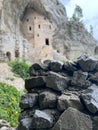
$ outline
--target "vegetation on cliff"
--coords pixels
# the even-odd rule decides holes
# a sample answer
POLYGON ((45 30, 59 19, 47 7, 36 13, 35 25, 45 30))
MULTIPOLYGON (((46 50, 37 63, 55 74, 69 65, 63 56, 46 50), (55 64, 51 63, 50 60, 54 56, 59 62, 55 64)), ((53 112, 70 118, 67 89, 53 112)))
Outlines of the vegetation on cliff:
POLYGON ((24 79, 30 78, 29 77, 29 67, 30 67, 25 61, 21 61, 17 60, 15 61, 9 63, 9 64, 12 68, 12 70, 15 74, 24 79))

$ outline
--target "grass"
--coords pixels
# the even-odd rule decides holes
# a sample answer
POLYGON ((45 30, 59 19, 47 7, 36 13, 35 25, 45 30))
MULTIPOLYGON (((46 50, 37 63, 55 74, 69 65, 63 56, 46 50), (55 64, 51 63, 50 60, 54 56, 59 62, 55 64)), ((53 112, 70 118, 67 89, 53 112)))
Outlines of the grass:
POLYGON ((12 127, 16 127, 18 124, 18 117, 20 112, 19 103, 21 97, 21 93, 17 91, 15 87, 8 85, 4 83, 0 83, 0 119, 3 119, 8 121, 12 127))
POLYGON ((13 61, 9 63, 9 66, 11 66, 12 70, 14 73, 16 75, 24 79, 24 80, 28 78, 29 78, 29 67, 30 67, 25 61, 21 61, 18 60, 14 61, 13 61))

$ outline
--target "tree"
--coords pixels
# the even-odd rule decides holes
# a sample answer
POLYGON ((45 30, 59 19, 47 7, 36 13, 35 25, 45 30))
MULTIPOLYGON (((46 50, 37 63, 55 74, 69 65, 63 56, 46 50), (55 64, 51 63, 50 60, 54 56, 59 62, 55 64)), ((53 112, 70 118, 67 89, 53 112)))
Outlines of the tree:
POLYGON ((93 27, 94 26, 90 25, 90 32, 92 36, 93 34, 93 27))
POLYGON ((74 12, 72 18, 72 19, 79 22, 79 20, 80 22, 83 17, 83 15, 81 7, 78 5, 77 4, 74 10, 74 12))

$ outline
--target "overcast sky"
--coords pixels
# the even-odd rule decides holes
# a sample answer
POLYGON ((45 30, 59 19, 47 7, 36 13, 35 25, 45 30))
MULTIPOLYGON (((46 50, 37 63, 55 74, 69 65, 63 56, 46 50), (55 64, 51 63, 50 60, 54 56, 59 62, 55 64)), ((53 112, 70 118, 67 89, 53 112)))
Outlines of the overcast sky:
POLYGON ((65 6, 66 8, 68 17, 71 17, 74 11, 75 6, 76 4, 80 6, 82 8, 83 12, 83 16, 84 16, 83 20, 87 28, 89 29, 89 26, 92 25, 93 27, 94 36, 98 41, 98 0, 60 0, 65 6))

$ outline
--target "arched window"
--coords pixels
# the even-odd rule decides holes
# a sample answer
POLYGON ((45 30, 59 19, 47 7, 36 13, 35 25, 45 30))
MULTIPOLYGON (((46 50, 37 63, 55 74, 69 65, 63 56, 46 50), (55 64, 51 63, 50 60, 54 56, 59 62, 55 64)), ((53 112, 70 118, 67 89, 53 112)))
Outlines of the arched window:
POLYGON ((8 59, 8 61, 11 61, 11 53, 10 52, 6 52, 6 55, 8 59))

